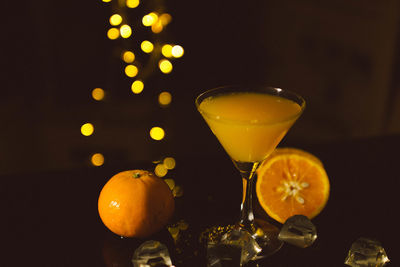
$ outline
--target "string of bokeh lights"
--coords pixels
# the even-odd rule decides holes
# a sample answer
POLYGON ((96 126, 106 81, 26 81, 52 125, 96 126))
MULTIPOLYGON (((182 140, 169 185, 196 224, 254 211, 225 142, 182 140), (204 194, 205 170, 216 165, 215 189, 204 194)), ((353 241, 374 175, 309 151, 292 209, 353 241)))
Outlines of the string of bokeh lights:
MULTIPOLYGON (((124 65, 124 74, 131 80, 130 91, 137 95, 142 93, 145 88, 146 79, 152 74, 154 69, 158 69, 163 75, 169 75, 173 70, 173 61, 184 56, 184 50, 182 46, 174 43, 166 42, 160 37, 172 20, 172 16, 168 13, 162 11, 165 9, 159 0, 151 12, 146 12, 144 7, 139 11, 144 12, 139 18, 135 18, 135 23, 129 23, 129 18, 128 14, 133 10, 137 10, 144 4, 137 0, 102 0, 105 4, 110 3, 114 13, 109 18, 109 27, 106 34, 107 38, 112 41, 117 40, 131 42, 123 47, 130 47, 122 50, 120 58, 124 65), (144 60, 141 55, 147 55, 147 62, 143 62, 144 60), (133 48, 135 46, 140 47, 135 52, 133 48), (132 24, 136 25, 134 28, 132 24), (145 34, 139 34, 141 32, 145 34)), ((176 163, 174 157, 165 157, 163 160, 156 161, 155 172, 158 176, 163 177, 167 174, 168 170, 174 169, 176 163)), ((165 135, 165 131, 162 127, 154 126, 149 131, 149 137, 157 141, 163 140, 165 135)), ((171 92, 163 91, 158 96, 158 104, 162 107, 168 107, 172 100, 171 92)), ((90 161, 93 166, 102 166, 105 161, 103 153, 93 153, 90 157, 90 161)), ((101 88, 96 88, 91 91, 91 97, 96 101, 104 101, 107 92, 101 88)), ((91 136, 95 130, 93 123, 87 122, 81 126, 81 134, 85 136, 91 136)), ((172 179, 165 179, 169 186, 173 189, 180 190, 175 184, 172 179)), ((179 195, 179 191, 174 193, 179 195)))

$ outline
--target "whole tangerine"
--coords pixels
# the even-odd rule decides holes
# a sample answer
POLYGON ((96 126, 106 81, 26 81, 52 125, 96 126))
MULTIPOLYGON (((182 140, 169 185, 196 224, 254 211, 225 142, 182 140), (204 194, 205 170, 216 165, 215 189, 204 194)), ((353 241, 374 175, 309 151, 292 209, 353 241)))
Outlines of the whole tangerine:
POLYGON ((100 193, 98 200, 98 211, 101 219, 105 226, 114 233, 120 236, 127 237, 135 237, 142 238, 150 236, 158 231, 167 224, 173 214, 175 206, 174 199, 171 190, 165 182, 151 172, 144 170, 128 170, 116 174, 105 184, 100 193))

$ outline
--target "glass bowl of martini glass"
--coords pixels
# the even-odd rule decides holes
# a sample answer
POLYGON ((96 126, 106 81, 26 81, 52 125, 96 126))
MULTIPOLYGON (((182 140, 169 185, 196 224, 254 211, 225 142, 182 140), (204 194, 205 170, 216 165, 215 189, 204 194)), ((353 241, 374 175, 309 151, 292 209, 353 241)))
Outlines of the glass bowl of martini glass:
POLYGON ((282 242, 278 239, 279 229, 268 221, 255 218, 252 204, 253 190, 257 168, 271 153, 276 147, 302 113, 305 107, 305 102, 303 98, 295 93, 284 89, 266 86, 252 86, 237 85, 233 86, 224 86, 209 90, 199 95, 195 101, 196 107, 226 152, 232 160, 244 181, 243 191, 245 196, 241 204, 240 215, 240 221, 235 225, 242 230, 248 231, 262 249, 257 258, 265 257, 274 253, 281 248, 282 242))

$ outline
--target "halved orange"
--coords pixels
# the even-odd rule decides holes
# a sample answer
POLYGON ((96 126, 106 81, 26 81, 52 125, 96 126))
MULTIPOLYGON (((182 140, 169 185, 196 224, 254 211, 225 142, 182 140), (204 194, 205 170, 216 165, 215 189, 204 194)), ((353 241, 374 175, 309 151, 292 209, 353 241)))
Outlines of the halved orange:
POLYGON ((308 152, 294 148, 277 148, 261 165, 257 171, 258 178, 256 185, 256 191, 259 202, 262 207, 269 216, 282 224, 290 217, 294 215, 303 215, 311 219, 320 213, 325 206, 329 197, 330 184, 327 174, 321 161, 315 156, 308 152))

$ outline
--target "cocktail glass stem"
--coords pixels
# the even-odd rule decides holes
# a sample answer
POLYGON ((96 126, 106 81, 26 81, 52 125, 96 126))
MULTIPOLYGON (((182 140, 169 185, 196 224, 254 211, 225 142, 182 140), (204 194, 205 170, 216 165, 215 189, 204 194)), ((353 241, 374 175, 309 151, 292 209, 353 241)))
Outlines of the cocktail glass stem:
POLYGON ((253 191, 253 184, 255 172, 247 174, 245 173, 241 173, 242 177, 245 181, 244 183, 243 181, 243 188, 244 200, 242 201, 241 208, 241 215, 239 224, 244 228, 252 232, 254 231, 254 226, 253 225, 254 221, 254 217, 252 201, 253 191))
POLYGON ((266 221, 261 221, 255 218, 253 208, 253 194, 255 181, 256 171, 261 162, 253 163, 239 163, 234 161, 235 165, 241 174, 243 182, 243 191, 244 197, 241 206, 241 217, 238 225, 243 229, 247 230, 253 237, 256 241, 263 249, 262 254, 257 257, 261 258, 270 255, 280 249, 283 244, 284 243, 277 238, 279 232, 278 228, 266 221))
POLYGON ((256 173, 256 170, 260 163, 244 163, 240 164, 236 163, 236 167, 239 169, 243 182, 243 190, 244 198, 241 205, 241 215, 239 223, 241 227, 245 228, 251 232, 255 232, 254 225, 253 201, 252 199, 253 197, 254 177, 256 173))

